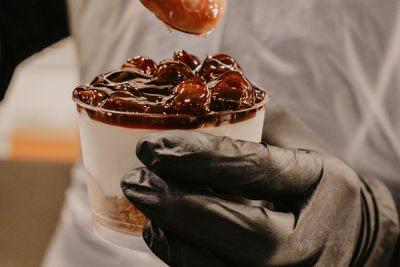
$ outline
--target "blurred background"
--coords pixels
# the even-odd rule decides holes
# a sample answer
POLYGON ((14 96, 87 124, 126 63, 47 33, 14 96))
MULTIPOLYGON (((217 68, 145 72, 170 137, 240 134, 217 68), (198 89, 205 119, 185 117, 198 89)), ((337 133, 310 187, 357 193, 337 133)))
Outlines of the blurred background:
POLYGON ((50 238, 55 229, 64 197, 64 193, 70 182, 70 169, 80 154, 78 131, 74 115, 75 110, 71 95, 78 82, 78 72, 75 47, 72 38, 66 38, 38 53, 26 60, 18 66, 4 100, 0 104, 0 248, 0 266, 4 267, 33 266, 39 266, 50 238))

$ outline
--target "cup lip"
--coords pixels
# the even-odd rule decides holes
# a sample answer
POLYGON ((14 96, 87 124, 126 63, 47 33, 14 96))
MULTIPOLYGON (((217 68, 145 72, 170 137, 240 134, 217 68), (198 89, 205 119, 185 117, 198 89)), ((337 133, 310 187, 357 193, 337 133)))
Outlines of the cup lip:
POLYGON ((269 95, 267 91, 263 89, 259 89, 266 92, 265 98, 261 102, 257 103, 251 107, 243 109, 235 110, 213 111, 201 115, 181 114, 171 114, 151 113, 147 113, 127 111, 121 111, 113 110, 97 107, 92 106, 88 104, 81 102, 78 98, 72 97, 73 101, 79 106, 85 109, 97 112, 105 113, 111 116, 113 114, 117 115, 134 116, 146 117, 155 118, 186 118, 203 117, 219 115, 227 115, 245 112, 261 108, 266 105, 269 101, 269 95))

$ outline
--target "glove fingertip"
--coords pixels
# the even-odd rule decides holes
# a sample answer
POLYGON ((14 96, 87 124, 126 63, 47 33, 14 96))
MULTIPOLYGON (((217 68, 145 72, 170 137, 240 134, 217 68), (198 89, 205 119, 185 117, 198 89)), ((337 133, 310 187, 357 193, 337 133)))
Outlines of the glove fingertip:
POLYGON ((169 250, 168 241, 162 229, 157 226, 155 226, 153 222, 149 219, 145 224, 142 232, 142 236, 146 244, 154 254, 166 263, 169 264, 171 263, 171 260, 169 256, 169 250))
POLYGON ((202 249, 191 243, 186 241, 171 233, 165 232, 162 228, 158 227, 155 223, 149 220, 145 224, 142 235, 145 242, 154 254, 170 266, 182 267, 186 266, 197 267, 211 266, 220 267, 226 266, 216 258, 215 255, 206 249, 202 249))
POLYGON ((135 201, 139 199, 144 200, 142 196, 147 192, 152 191, 150 179, 152 178, 152 174, 145 166, 140 168, 132 169, 121 178, 120 185, 121 188, 125 197, 133 203, 135 201))
POLYGON ((160 166, 160 156, 162 155, 164 161, 167 160, 169 155, 174 157, 176 152, 177 147, 185 150, 186 147, 192 147, 192 143, 198 143, 195 141, 198 133, 180 130, 167 130, 169 131, 154 132, 147 135, 141 138, 138 142, 136 146, 136 154, 139 159, 142 163, 148 167, 151 167, 155 169, 159 168, 163 168, 165 166, 160 166))
POLYGON ((153 134, 151 134, 143 137, 139 140, 136 146, 136 154, 138 158, 143 164, 147 166, 150 166, 155 163, 153 162, 156 157, 154 150, 157 146, 159 147, 154 139, 153 134))
POLYGON ((120 184, 123 189, 131 187, 134 183, 135 184, 142 182, 143 176, 145 175, 146 171, 147 170, 143 167, 139 168, 136 168, 131 170, 124 175, 121 179, 120 184))

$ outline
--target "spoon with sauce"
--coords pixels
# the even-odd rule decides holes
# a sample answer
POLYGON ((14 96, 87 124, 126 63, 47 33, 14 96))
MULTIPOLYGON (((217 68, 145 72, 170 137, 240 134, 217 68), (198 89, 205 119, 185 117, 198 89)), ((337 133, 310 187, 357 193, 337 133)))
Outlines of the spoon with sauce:
POLYGON ((180 31, 197 35, 204 36, 215 28, 223 16, 226 4, 226 0, 140 0, 143 5, 148 9, 157 17, 169 27, 180 31))

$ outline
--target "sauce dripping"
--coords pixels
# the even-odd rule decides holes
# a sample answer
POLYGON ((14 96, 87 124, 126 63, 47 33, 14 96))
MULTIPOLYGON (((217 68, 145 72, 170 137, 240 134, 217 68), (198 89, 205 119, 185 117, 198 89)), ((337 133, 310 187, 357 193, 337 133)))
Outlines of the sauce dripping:
POLYGON ((154 14, 158 18, 168 26, 174 29, 188 33, 197 34, 195 35, 203 36, 215 29, 215 28, 223 16, 226 4, 226 0, 140 0, 144 6, 154 14))

